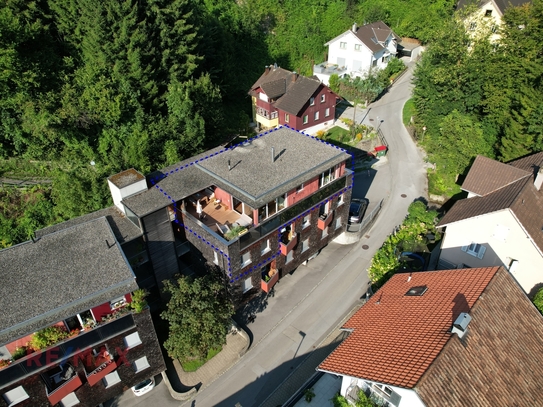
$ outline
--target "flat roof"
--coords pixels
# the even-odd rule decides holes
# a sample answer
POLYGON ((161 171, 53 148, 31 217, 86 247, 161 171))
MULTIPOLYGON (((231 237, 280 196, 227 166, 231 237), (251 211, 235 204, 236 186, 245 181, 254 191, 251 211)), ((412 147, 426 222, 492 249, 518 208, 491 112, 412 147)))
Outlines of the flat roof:
POLYGON ((73 315, 121 296, 138 288, 133 271, 127 262, 106 218, 102 217, 48 234, 35 241, 26 242, 0 251, 0 280, 2 284, 2 295, 0 299, 0 345, 7 343, 73 315))
POLYGON ((145 180, 145 177, 139 172, 133 168, 121 172, 110 177, 107 179, 120 189, 142 180, 145 180))

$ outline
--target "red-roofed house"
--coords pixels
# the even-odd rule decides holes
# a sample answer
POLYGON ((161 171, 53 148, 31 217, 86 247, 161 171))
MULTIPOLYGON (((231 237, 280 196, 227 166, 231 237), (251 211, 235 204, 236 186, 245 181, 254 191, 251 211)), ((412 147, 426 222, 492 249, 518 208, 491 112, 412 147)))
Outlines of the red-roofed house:
POLYGON ((543 191, 541 187, 543 175, 540 171, 543 165, 543 153, 538 153, 506 164, 481 156, 476 158, 461 188, 468 192, 468 198, 455 203, 439 223, 438 227, 446 228, 442 241, 439 268, 499 266, 506 266, 526 292, 532 294, 543 282, 543 191))
POLYGON ((335 120, 335 108, 339 96, 333 92, 316 77, 305 77, 271 64, 253 85, 248 93, 252 96, 253 120, 258 125, 259 129, 275 128, 279 125, 285 125, 291 128, 311 134, 325 127, 333 124, 335 120))
POLYGON ((453 270, 396 274, 364 305, 342 327, 351 333, 319 366, 317 370, 342 376, 341 394, 354 402, 361 389, 394 407, 501 406, 532 406, 539 405, 543 378, 539 373, 543 357, 543 318, 508 272, 502 267, 453 270))

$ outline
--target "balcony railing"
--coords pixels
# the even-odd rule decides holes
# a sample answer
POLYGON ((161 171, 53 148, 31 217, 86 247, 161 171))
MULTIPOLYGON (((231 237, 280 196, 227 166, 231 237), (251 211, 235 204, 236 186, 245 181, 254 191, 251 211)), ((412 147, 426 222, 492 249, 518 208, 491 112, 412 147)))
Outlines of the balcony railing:
POLYGON ((285 256, 295 247, 298 241, 298 234, 294 233, 290 240, 286 243, 280 242, 280 249, 281 253, 285 256))
POLYGON ((261 280, 261 288, 264 292, 269 293, 279 278, 279 274, 277 270, 273 270, 276 272, 270 277, 269 278, 268 282, 264 279, 261 280))
POLYGON ((330 213, 320 215, 318 220, 318 224, 317 225, 320 230, 324 230, 328 227, 331 222, 333 218, 333 212, 328 212, 330 213))
POLYGON ((47 396, 51 404, 51 405, 55 405, 61 401, 66 396, 74 391, 78 388, 83 384, 79 376, 75 372, 74 376, 61 385, 51 392, 47 391, 47 396))
POLYGON ((91 330, 82 332, 77 336, 69 338, 50 347, 30 354, 22 358, 15 361, 10 365, 0 371, 0 388, 16 382, 28 376, 35 374, 49 366, 65 361, 81 352, 81 350, 103 343, 109 339, 118 335, 135 327, 134 319, 131 312, 119 318, 102 324, 91 330))

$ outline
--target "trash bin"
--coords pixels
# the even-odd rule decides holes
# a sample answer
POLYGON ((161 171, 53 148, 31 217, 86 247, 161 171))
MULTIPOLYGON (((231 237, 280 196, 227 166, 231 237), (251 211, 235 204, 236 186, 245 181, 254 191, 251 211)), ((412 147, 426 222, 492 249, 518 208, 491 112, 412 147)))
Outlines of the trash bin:
POLYGON ((387 151, 387 147, 383 145, 381 145, 375 147, 376 157, 381 157, 385 156, 387 151))

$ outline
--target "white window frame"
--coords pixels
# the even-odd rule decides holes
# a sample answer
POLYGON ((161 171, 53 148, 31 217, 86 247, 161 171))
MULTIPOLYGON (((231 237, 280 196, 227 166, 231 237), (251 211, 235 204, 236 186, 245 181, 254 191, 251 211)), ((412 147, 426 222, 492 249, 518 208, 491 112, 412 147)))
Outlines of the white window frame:
POLYGON ((261 255, 263 255, 271 251, 270 242, 270 241, 271 240, 267 239, 261 243, 263 243, 265 245, 263 249, 261 249, 261 255))
POLYGON ((241 266, 242 268, 252 263, 251 255, 250 251, 245 253, 244 253, 240 256, 241 266))
POLYGON ((340 49, 347 49, 347 42, 340 42, 340 49))
POLYGON ((243 281, 243 293, 244 293, 252 289, 253 287, 252 282, 252 278, 250 277, 244 280, 243 281), (247 285, 247 283, 248 281, 249 285, 247 285))
POLYGON ((310 220, 311 214, 308 214, 303 218, 302 229, 304 229, 310 226, 310 220))
POLYGON ((285 264, 287 264, 291 262, 294 258, 294 251, 292 250, 289 252, 288 252, 286 257, 285 264))
POLYGON ((357 51, 361 51, 361 44, 354 44, 354 50, 357 51))
POLYGON ((135 373, 138 373, 146 369, 151 367, 146 356, 144 356, 140 358, 135 360, 133 363, 133 365, 135 373))
POLYGON ((325 117, 328 117, 330 114, 330 108, 326 108, 325 111, 325 117))
POLYGON ((102 380, 104 385, 106 389, 111 387, 119 383, 121 383, 121 380, 117 371, 113 371, 113 372, 106 375, 102 380))
POLYGON ((462 246, 461 250, 472 256, 482 259, 484 256, 486 250, 486 246, 476 243, 472 242, 472 243, 468 245, 462 246))
POLYGON ((214 258, 213 260, 214 264, 218 265, 219 263, 218 254, 215 250, 213 253, 214 254, 214 258))
POLYGON ((302 191, 304 189, 304 185, 303 183, 301 184, 296 188, 296 192, 298 193, 302 191))
POLYGON ((314 120, 317 121, 319 120, 319 111, 316 111, 314 114, 314 120))
POLYGON ((29 399, 29 397, 28 393, 24 390, 23 386, 19 386, 3 394, 3 397, 7 404, 8 402, 8 406, 15 406, 15 405, 20 403, 25 400, 29 399))
POLYGON ((327 237, 328 235, 328 228, 330 227, 325 227, 323 231, 322 230, 322 235, 321 239, 323 239, 327 237))
POLYGON ((315 104, 315 99, 314 97, 310 97, 310 106, 316 105, 315 104))
POLYGON ((285 113, 285 122, 288 123, 289 123, 290 118, 288 113, 285 113))
POLYGON ((305 239, 307 240, 302 241, 302 249, 301 251, 302 253, 308 250, 309 248, 309 238, 305 239))
POLYGON ((342 226, 341 217, 337 217, 336 220, 336 224, 335 229, 339 229, 342 226))
POLYGON ((320 187, 323 187, 336 179, 336 172, 337 166, 335 166, 325 171, 321 174, 320 181, 320 187))
POLYGON ((322 94, 320 100, 321 103, 324 103, 326 100, 325 94, 322 94))
POLYGON ((126 350, 127 349, 131 349, 137 346, 142 344, 142 342, 138 332, 134 332, 134 333, 128 335, 124 337, 124 342, 126 350))
POLYGON ((338 207, 342 205, 344 202, 344 194, 340 194, 338 198, 338 202, 337 205, 338 207))
POLYGON ((307 124, 308 122, 308 115, 304 115, 303 118, 303 124, 307 124))

